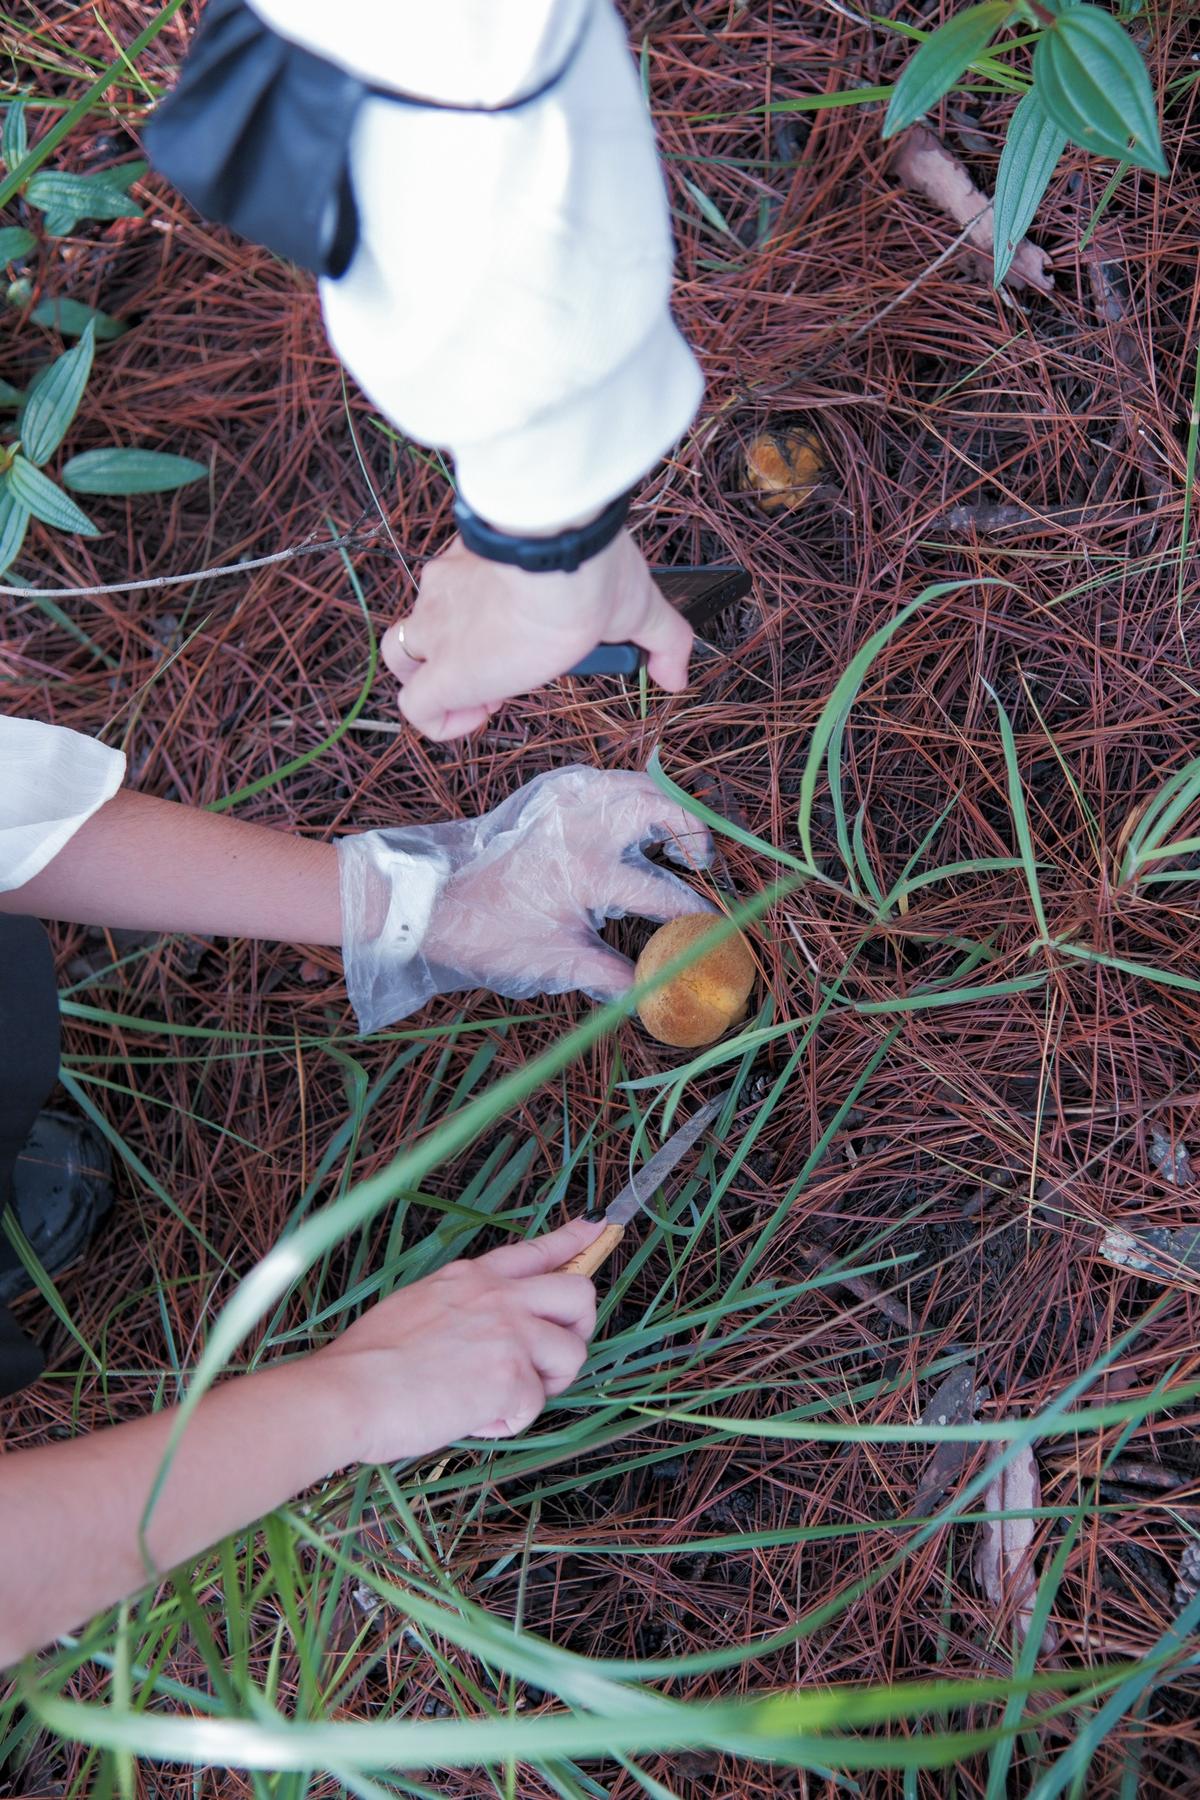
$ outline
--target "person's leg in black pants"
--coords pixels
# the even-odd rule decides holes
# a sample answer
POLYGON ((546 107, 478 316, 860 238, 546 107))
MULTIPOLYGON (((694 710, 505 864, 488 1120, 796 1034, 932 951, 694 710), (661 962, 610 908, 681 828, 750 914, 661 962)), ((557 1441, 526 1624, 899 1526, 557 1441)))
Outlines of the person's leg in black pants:
MULTIPOLYGON (((32 919, 0 915, 0 1209, 8 1206, 12 1198, 14 1168, 57 1078, 60 1039, 58 1002, 50 944, 43 927, 32 919)), ((6 1307, 0 1304, 0 1396, 14 1392, 36 1378, 45 1366, 40 1350, 20 1332, 6 1307)), ((21 1263, 6 1235, 0 1231, 0 1277, 21 1263)))

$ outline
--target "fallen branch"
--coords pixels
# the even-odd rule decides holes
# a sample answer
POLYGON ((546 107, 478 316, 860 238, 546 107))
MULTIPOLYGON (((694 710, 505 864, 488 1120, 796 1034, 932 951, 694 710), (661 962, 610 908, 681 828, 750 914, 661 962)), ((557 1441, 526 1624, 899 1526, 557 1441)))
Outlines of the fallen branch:
POLYGON ((974 532, 984 535, 1018 529, 1030 530, 1040 527, 1087 527, 1090 531, 1120 526, 1143 524, 1153 517, 1134 502, 1112 503, 1098 502, 1038 509, 1009 502, 992 504, 985 503, 956 505, 932 520, 929 529, 939 529, 960 534, 974 532))
POLYGON ((232 575, 241 575, 260 568, 284 562, 300 556, 343 547, 360 547, 384 528, 379 523, 357 528, 342 536, 308 540, 271 555, 179 574, 131 580, 104 585, 51 588, 0 586, 0 596, 21 599, 54 599, 101 596, 123 592, 159 589, 232 575))
MULTIPOLYGON (((904 183, 941 208, 958 225, 965 228, 965 239, 985 260, 989 271, 994 269, 993 248, 993 209, 991 201, 977 188, 962 163, 928 130, 918 125, 903 133, 895 161, 896 172, 904 183)), ((1022 239, 1003 282, 1010 288, 1028 287, 1047 295, 1054 291, 1054 283, 1044 253, 1028 240, 1022 239)))
MULTIPOLYGON (((1031 1517, 995 1519, 982 1526, 975 1561, 976 1580, 998 1611, 1012 1611, 1019 1637, 1024 1640, 1031 1626, 1038 1587, 1032 1552, 1038 1523, 1031 1517)), ((996 1475, 986 1490, 983 1507, 990 1512, 1035 1512, 1042 1502, 1037 1467, 1032 1450, 1026 1447, 996 1475)), ((1043 1630, 1039 1653, 1049 1656, 1058 1646, 1058 1633, 1048 1621, 1043 1630)))

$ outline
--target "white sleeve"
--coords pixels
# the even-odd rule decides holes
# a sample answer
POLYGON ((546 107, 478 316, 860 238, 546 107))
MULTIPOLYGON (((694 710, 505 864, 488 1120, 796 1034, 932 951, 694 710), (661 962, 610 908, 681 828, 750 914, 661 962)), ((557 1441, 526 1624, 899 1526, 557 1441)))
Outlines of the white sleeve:
POLYGON ((515 96, 536 94, 528 103, 495 113, 446 110, 370 96, 359 109, 350 162, 360 218, 360 245, 345 276, 320 283, 326 323, 333 346, 372 400, 407 436, 452 451, 463 497, 481 516, 504 530, 550 531, 598 510, 644 475, 684 432, 702 396, 699 367, 670 318, 673 242, 653 131, 612 0, 345 0, 254 0, 255 8, 276 30, 379 84, 455 105, 503 105, 515 96), (566 60, 566 73, 537 95, 566 60))
POLYGON ((50 863, 87 819, 115 794, 125 777, 126 755, 74 731, 31 720, 0 716, 0 892, 22 887, 50 863))

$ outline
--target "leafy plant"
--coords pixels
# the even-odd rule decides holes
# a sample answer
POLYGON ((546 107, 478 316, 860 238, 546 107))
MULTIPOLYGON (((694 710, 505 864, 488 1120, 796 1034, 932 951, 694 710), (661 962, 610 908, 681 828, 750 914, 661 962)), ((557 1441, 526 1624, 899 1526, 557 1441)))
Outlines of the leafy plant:
POLYGON ((1173 834, 1200 800, 1200 758, 1192 759, 1163 783, 1157 793, 1132 815, 1124 837, 1117 870, 1119 883, 1132 887, 1200 879, 1200 868, 1193 866, 1200 847, 1200 837, 1190 833, 1176 839, 1173 834), (1163 866, 1183 859, 1183 868, 1163 866))
POLYGON ((115 340, 128 330, 126 323, 101 310, 67 297, 47 296, 32 305, 33 284, 23 276, 10 283, 7 290, 7 299, 12 306, 26 311, 25 316, 30 321, 55 331, 68 338, 81 336, 90 324, 97 342, 115 340))
MULTIPOLYGON (((148 164, 139 160, 117 168, 84 175, 57 170, 36 170, 16 190, 32 208, 42 212, 45 229, 50 236, 68 236, 84 220, 107 220, 144 217, 142 210, 130 197, 129 188, 145 174, 148 164)), ((0 132, 0 155, 10 176, 17 172, 29 153, 24 101, 18 99, 6 107, 0 132)), ((33 247, 33 236, 27 232, 26 250, 33 247)), ((6 248, 6 258, 23 253, 6 248)))
MULTIPOLYGON (((129 189, 147 170, 143 160, 87 175, 36 167, 39 151, 30 156, 24 101, 18 98, 6 107, 0 125, 0 157, 8 174, 3 184, 7 198, 21 196, 29 208, 42 212, 44 231, 51 237, 69 236, 84 220, 107 221, 143 217, 142 209, 130 196, 129 189)), ((115 338, 127 329, 122 322, 77 301, 49 295, 32 304, 33 284, 25 276, 10 280, 5 296, 10 306, 26 312, 26 316, 67 336, 80 336, 89 322, 94 322, 96 339, 115 338)), ((25 225, 0 226, 0 264, 9 266, 29 256, 37 248, 37 235, 25 225)))
POLYGON ((884 138, 890 138, 919 119, 971 70, 1011 83, 1016 71, 1000 59, 1008 50, 1033 41, 1031 81, 1013 116, 1000 162, 994 205, 994 280, 1002 282, 1068 142, 1162 175, 1167 172, 1150 78, 1135 44, 1115 16, 1100 6, 1069 0, 987 0, 956 14, 921 43, 894 88, 884 124, 884 138), (1001 31, 1014 24, 1029 28, 1022 39, 996 43, 1001 31))
MULTIPOLYGON (((4 383, 0 391, 0 407, 17 407, 16 435, 0 449, 0 575, 11 566, 21 549, 32 517, 58 530, 86 536, 98 536, 98 526, 43 468, 60 446, 78 410, 92 367, 98 326, 91 317, 82 328, 79 342, 35 375, 24 393, 4 383)), ((60 472, 65 487, 84 494, 127 495, 174 490, 206 476, 206 466, 191 459, 144 449, 113 447, 83 453, 67 460, 60 472)))
POLYGON ((0 260, 6 265, 26 256, 37 244, 33 233, 22 227, 0 227, 0 260))

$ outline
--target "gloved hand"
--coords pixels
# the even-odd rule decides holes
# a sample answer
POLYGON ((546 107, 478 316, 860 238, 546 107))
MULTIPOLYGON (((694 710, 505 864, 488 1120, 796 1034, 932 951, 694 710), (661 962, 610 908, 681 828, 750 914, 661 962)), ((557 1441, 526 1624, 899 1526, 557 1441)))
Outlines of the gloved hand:
POLYGON ((348 991, 362 1030, 369 1033, 409 1015, 436 994, 480 987, 514 999, 581 989, 596 1000, 612 999, 632 985, 633 966, 597 935, 602 922, 632 913, 658 921, 712 908, 702 895, 640 854, 647 845, 661 843, 672 861, 697 870, 708 866, 713 845, 702 823, 667 799, 645 774, 572 766, 540 775, 481 818, 363 833, 338 840, 345 973, 348 991))

